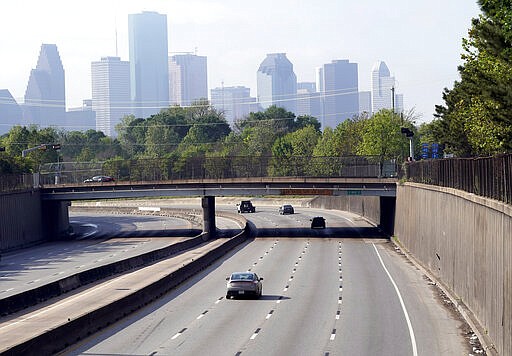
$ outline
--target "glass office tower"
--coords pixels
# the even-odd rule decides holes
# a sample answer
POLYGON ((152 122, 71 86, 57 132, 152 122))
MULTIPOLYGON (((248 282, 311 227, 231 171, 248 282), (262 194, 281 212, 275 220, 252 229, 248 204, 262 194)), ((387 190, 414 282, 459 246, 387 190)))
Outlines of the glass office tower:
POLYGON ((166 15, 155 12, 141 12, 143 13, 129 15, 129 51, 130 73, 130 92, 133 108, 133 114, 137 117, 146 118, 169 106, 168 50, 167 19, 166 15))
POLYGON ((42 44, 36 68, 31 71, 24 98, 23 111, 25 121, 42 127, 55 126, 62 126, 65 121, 66 110, 65 99, 65 73, 56 44, 42 44))

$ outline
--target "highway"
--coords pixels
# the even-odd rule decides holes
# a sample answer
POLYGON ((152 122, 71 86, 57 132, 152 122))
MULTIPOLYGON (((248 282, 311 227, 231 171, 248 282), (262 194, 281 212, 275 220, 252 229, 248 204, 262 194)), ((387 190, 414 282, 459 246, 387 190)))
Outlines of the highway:
POLYGON ((245 215, 254 225, 270 235, 276 235, 276 229, 293 233, 294 237, 261 236, 240 246, 222 259, 155 302, 65 351, 63 355, 374 355, 467 355, 469 351, 460 331, 460 321, 438 302, 435 290, 419 270, 411 264, 384 239, 366 239, 362 233, 369 231, 369 225, 355 215, 339 212, 296 208, 298 214, 282 216, 277 214, 277 208, 257 207, 257 213, 245 215), (252 269, 263 277, 263 297, 259 300, 225 300, 225 279, 231 272, 252 269), (320 214, 327 218, 326 231, 312 231, 308 228, 309 218, 320 214), (331 237, 322 237, 331 232, 331 237))
MULTIPOLYGON (((70 220, 76 234, 76 240, 52 242, 4 254, 0 263, 0 299, 59 280, 85 270, 104 265, 168 246, 177 242, 182 241, 200 233, 201 228, 184 219, 161 216, 131 215, 110 215, 91 213, 71 213, 70 220)), ((222 228, 240 228, 236 223, 220 217, 217 224, 222 228)))

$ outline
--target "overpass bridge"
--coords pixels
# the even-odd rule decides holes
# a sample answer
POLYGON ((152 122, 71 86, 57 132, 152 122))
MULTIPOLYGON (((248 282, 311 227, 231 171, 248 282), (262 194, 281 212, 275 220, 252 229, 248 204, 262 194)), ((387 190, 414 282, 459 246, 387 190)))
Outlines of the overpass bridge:
POLYGON ((388 235, 393 233, 397 178, 327 178, 305 177, 257 177, 248 178, 200 179, 136 182, 124 181, 118 182, 84 183, 43 185, 41 189, 41 196, 44 219, 47 225, 47 235, 59 235, 69 227, 69 219, 67 210, 71 201, 86 200, 156 197, 171 197, 198 196, 202 197, 201 204, 203 211, 203 230, 208 236, 213 237, 216 230, 215 217, 215 196, 350 196, 354 197, 371 196, 379 197, 381 209, 380 226, 388 235))

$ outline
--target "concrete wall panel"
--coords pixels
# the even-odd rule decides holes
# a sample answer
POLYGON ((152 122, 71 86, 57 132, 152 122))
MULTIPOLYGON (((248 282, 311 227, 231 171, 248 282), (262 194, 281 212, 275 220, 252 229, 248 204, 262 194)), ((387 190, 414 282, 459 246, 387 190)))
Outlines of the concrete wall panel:
POLYGON ((42 224, 41 198, 38 190, 30 190, 29 191, 13 192, 0 194, 0 251, 3 252, 40 242, 44 240, 42 224))
POLYGON ((400 243, 466 306, 470 309, 500 354, 512 354, 511 327, 512 284, 510 278, 512 267, 512 206, 453 189, 419 184, 407 183, 398 187, 395 234, 400 243))
POLYGON ((368 219, 376 225, 380 225, 380 201, 379 197, 367 196, 318 196, 310 201, 310 206, 314 208, 328 209, 332 209, 352 212, 368 219))

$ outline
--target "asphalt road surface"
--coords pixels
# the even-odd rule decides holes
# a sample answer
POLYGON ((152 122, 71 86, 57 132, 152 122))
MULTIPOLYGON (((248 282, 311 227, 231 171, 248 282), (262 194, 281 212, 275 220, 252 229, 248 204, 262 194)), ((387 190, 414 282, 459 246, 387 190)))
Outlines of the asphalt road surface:
MULTIPOLYGON (((15 251, 3 255, 0 264, 0 299, 55 281, 82 271, 165 247, 191 237, 191 233, 184 237, 184 232, 189 233, 193 227, 189 221, 182 219, 158 216, 103 215, 87 213, 70 215, 70 221, 77 233, 74 240, 66 241, 52 242, 15 251), (175 230, 183 233, 177 236, 175 230)), ((195 226, 196 234, 201 231, 195 226)))
POLYGON ((435 290, 418 270, 396 251, 387 240, 375 238, 367 239, 364 232, 375 232, 366 222, 351 214, 297 208, 297 214, 280 216, 273 207, 257 208, 257 213, 244 215, 262 231, 257 238, 241 246, 216 263, 152 304, 63 352, 67 355, 362 355, 465 355, 469 353, 460 330, 461 322, 437 301, 435 290), (261 299, 226 299, 225 278, 233 271, 253 270, 263 277, 263 295, 261 299), (327 227, 324 231, 312 231, 307 227, 311 217, 320 214, 326 217, 327 227), (283 235, 287 230, 293 237, 283 235), (310 237, 301 236, 309 231, 310 237))

